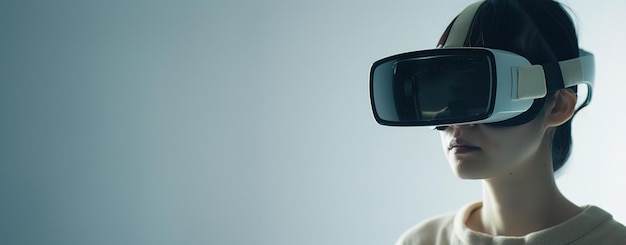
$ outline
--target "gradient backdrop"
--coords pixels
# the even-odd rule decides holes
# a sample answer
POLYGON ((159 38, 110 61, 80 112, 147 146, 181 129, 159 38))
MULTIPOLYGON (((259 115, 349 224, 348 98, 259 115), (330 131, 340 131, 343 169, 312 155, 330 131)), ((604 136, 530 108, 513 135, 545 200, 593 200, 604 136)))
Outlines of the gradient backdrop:
MULTIPOLYGON (((371 114, 368 93, 368 74, 371 62, 391 54, 434 47, 443 29, 471 0, 356 1, 352 0, 292 1, 269 0, 261 1, 65 0, 51 1, 1 0, 0 4, 0 244, 329 244, 392 244, 406 228, 430 216, 455 210, 480 198, 480 182, 458 180, 451 172, 442 153, 438 133, 429 129, 384 127, 376 124, 371 114)), ((557 180, 564 193, 578 204, 595 204, 613 213, 617 220, 626 222, 624 131, 624 33, 618 25, 625 22, 626 1, 567 0, 576 15, 581 46, 597 54, 597 83, 593 104, 578 115, 574 123, 574 152, 566 172, 557 180)))

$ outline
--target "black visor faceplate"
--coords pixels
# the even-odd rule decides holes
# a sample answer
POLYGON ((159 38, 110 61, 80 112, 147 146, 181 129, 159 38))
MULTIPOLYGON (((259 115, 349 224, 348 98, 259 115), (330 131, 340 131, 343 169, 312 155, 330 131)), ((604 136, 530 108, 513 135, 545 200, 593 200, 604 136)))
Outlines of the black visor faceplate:
POLYGON ((495 99, 496 84, 495 59, 490 51, 482 50, 456 49, 441 49, 412 52, 393 56, 375 62, 370 72, 370 94, 372 106, 376 120, 382 125, 405 126, 420 126, 449 124, 480 120, 488 118, 493 111, 495 99))

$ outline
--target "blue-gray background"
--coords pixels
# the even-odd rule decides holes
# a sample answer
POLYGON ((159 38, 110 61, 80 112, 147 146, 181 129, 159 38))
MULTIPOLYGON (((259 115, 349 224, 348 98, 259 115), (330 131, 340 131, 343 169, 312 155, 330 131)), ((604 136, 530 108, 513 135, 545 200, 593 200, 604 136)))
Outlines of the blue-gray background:
MULTIPOLYGON (((480 199, 480 182, 456 180, 444 159, 437 133, 428 129, 379 127, 371 116, 367 86, 369 67, 374 60, 396 53, 433 47, 447 24, 470 0, 417 1, 356 1, 352 0, 292 1, 168 1, 158 0, 70 1, 1 1, 0 6, 0 244, 392 244, 403 230, 424 218, 458 209, 461 205, 480 199)), ((577 116, 574 126, 575 147, 569 166, 558 181, 565 194, 578 204, 596 204, 613 213, 618 220, 626 222, 626 201, 623 197, 624 148, 623 79, 624 34, 616 25, 626 22, 624 0, 604 1, 566 0, 575 12, 582 46, 596 53, 598 67, 596 92, 592 106, 577 116)))

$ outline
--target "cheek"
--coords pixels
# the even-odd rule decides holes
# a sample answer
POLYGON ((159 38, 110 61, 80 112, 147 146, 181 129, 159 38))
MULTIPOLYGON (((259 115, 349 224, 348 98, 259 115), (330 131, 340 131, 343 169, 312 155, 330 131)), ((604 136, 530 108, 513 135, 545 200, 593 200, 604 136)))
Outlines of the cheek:
POLYGON ((496 135, 490 135, 488 142, 493 157, 498 159, 500 161, 519 161, 529 157, 536 152, 539 147, 541 142, 541 138, 538 134, 536 129, 530 125, 526 125, 530 127, 522 127, 509 130, 504 130, 496 135))

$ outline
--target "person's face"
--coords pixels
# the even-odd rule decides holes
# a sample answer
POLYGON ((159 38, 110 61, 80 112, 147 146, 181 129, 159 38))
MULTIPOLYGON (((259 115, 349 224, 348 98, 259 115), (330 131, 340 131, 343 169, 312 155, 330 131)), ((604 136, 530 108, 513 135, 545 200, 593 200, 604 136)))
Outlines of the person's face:
POLYGON ((511 174, 524 164, 538 159, 545 132, 542 122, 536 119, 522 125, 507 127, 495 127, 482 124, 470 125, 454 125, 441 130, 441 138, 444 152, 452 169, 458 177, 465 179, 486 179, 511 174))

